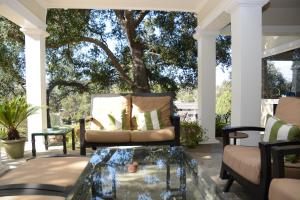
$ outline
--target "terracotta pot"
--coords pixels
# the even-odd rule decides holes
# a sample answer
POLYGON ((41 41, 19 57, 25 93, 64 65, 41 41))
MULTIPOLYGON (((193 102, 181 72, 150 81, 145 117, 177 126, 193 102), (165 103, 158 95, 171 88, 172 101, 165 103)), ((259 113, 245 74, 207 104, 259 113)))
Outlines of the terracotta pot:
POLYGON ((21 138, 18 140, 1 140, 1 141, 8 156, 9 157, 13 159, 23 158, 24 156, 24 149, 26 138, 21 138))
POLYGON ((128 164, 128 172, 131 173, 135 173, 137 171, 138 163, 136 162, 131 163, 133 164, 128 164))

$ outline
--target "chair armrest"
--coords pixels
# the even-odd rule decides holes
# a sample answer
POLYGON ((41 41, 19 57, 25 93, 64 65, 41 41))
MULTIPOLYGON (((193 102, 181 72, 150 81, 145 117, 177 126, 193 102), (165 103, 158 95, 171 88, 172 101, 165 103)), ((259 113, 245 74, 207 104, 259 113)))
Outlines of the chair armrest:
MULTIPOLYGON (((85 129, 85 123, 88 121, 84 118, 80 118, 82 119, 79 119, 80 129, 80 146, 83 146, 84 145, 85 135, 86 130, 85 129)), ((88 119, 91 121, 93 118, 88 119)))
POLYGON ((79 120, 84 120, 85 122, 89 122, 94 120, 95 119, 91 116, 87 116, 86 118, 82 118, 79 120))
POLYGON ((262 127, 246 126, 241 126, 235 127, 227 126, 223 128, 223 135, 222 133, 223 141, 223 147, 224 147, 230 143, 229 140, 229 133, 233 132, 242 131, 263 131, 266 129, 262 127))
POLYGON ((175 145, 178 146, 180 145, 180 117, 178 116, 171 116, 170 118, 171 122, 174 127, 175 135, 175 145))
POLYGON ((285 155, 294 154, 300 154, 300 142, 298 142, 298 145, 295 145, 294 141, 293 143, 288 143, 291 145, 285 146, 275 146, 271 148, 272 155, 273 159, 273 163, 274 177, 277 178, 284 178, 284 157, 285 155))
POLYGON ((276 146, 277 147, 285 146, 296 145, 300 144, 300 141, 279 141, 275 142, 271 142, 273 143, 267 142, 259 142, 260 149, 262 147, 266 147, 271 148, 276 146))

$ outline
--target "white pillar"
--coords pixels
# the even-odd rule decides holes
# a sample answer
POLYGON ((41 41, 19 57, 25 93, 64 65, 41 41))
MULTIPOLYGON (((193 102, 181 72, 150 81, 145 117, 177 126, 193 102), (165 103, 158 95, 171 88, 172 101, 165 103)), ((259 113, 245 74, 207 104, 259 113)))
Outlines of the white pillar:
POLYGON ((197 32, 194 37, 198 40, 198 105, 199 111, 198 115, 199 121, 201 125, 206 131, 206 135, 208 140, 203 143, 215 143, 219 142, 215 138, 215 117, 216 95, 216 40, 217 32, 211 31, 201 30, 198 28, 197 32))
MULTIPOLYGON (((28 117, 28 141, 31 141, 31 133, 37 131, 47 128, 46 111, 46 90, 45 67, 45 39, 48 35, 48 33, 42 30, 36 29, 28 29, 22 28, 21 30, 25 35, 25 50, 26 72, 26 94, 27 102, 32 105, 40 108, 38 112, 32 116, 28 117)), ((42 146, 42 137, 37 137, 37 141, 36 143, 37 147, 42 146)))
MULTIPOLYGON (((232 126, 260 126, 261 110, 261 70, 262 48, 262 6, 268 1, 264 0, 258 0, 254 1, 234 1, 235 3, 227 10, 231 15, 232 50, 232 100, 231 123, 232 126)), ((250 138, 241 140, 242 145, 258 145, 260 138, 259 132, 253 134, 249 134, 250 138)))

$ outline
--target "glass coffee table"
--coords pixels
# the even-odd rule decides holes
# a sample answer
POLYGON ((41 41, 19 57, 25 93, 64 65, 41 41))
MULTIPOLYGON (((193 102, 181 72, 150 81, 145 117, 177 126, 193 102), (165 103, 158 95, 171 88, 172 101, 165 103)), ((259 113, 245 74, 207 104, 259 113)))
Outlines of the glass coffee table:
MULTIPOLYGON (((134 148, 114 149, 107 148, 99 149, 93 154, 89 163, 67 199, 109 199, 132 200, 153 200, 160 199, 164 200, 187 199, 195 199, 199 200, 203 199, 223 199, 224 195, 216 186, 214 182, 198 166, 198 162, 194 159, 184 152, 183 148, 179 147, 138 147, 134 148)), ((225 198, 235 199, 235 196, 228 197, 228 193, 225 198)))
POLYGON ((60 127, 58 128, 51 128, 45 129, 41 131, 32 133, 31 135, 32 149, 32 156, 36 158, 35 136, 43 136, 45 139, 45 149, 48 150, 48 136, 62 136, 63 148, 63 153, 67 155, 66 139, 67 132, 72 134, 72 150, 75 150, 75 133, 74 128, 68 127, 60 127))

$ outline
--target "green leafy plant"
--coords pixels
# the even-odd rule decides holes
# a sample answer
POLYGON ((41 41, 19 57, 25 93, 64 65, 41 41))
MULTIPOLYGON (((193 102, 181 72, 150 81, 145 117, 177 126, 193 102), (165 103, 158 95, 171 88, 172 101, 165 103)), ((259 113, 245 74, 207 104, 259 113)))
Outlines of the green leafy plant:
POLYGON ((1 102, 0 107, 0 125, 1 125, 5 128, 7 136, 6 140, 15 140, 20 139, 20 134, 18 129, 21 123, 29 116, 35 113, 38 109, 38 107, 31 106, 31 105, 26 102, 25 98, 21 97, 15 97, 11 99, 5 99, 1 102))
POLYGON ((199 142, 204 141, 206 137, 205 136, 205 131, 197 122, 193 121, 182 121, 180 125, 180 140, 181 144, 190 148, 193 148, 199 144, 199 142))
POLYGON ((230 116, 230 113, 229 113, 225 115, 216 115, 216 136, 218 137, 222 137, 223 132, 223 128, 228 125, 230 124, 228 120, 230 116))

